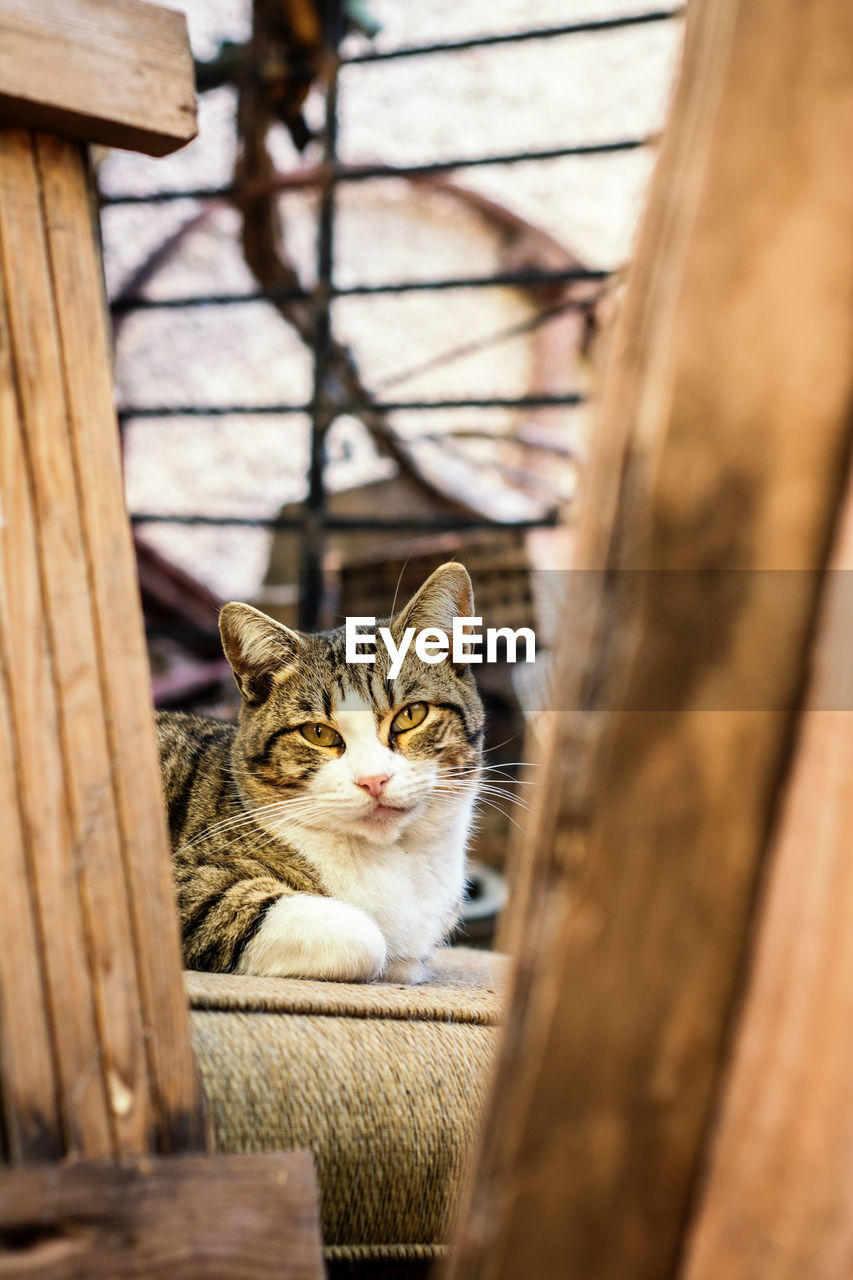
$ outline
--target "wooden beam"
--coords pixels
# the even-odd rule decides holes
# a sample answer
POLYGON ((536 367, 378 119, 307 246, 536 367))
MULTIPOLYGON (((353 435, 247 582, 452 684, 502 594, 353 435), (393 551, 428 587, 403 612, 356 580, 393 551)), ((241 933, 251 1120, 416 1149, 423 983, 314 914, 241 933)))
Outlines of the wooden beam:
MULTIPOLYGON (((41 1078, 54 1064, 53 1146, 77 1157, 199 1147, 205 1142, 200 1091, 191 1050, 181 979, 181 960, 131 537, 124 508, 117 431, 111 393, 108 334, 83 146, 0 128, 0 293, 3 439, 0 451, 0 629, 10 741, 36 953, 25 961, 26 977, 3 993, 2 1040, 44 1015, 52 1036, 42 1071, 4 1082, 6 1120, 46 1113, 41 1078)), ((26 913, 11 893, 0 896, 0 935, 23 935, 26 913)), ((41 1155, 44 1144, 21 1141, 15 1154, 23 1160, 41 1155)), ((14 848, 0 845, 4 875, 14 848)))
POLYGON ((35 140, 34 155, 43 197, 45 235, 52 280, 62 283, 55 293, 56 324, 61 353, 69 439, 90 587, 94 634, 114 788, 141 1001, 142 1035, 148 1045, 153 1086, 165 1143, 178 1151, 201 1143, 199 1088, 190 1042, 186 1000, 181 981, 182 953, 176 916, 170 847, 162 806, 159 758, 154 737, 148 664, 132 534, 126 512, 120 445, 112 396, 111 351, 97 243, 85 231, 95 217, 88 176, 77 145, 43 135, 35 140))
POLYGON ((324 1273, 319 1230, 318 1192, 310 1152, 226 1156, 149 1158, 118 1166, 108 1163, 29 1168, 0 1174, 0 1277, 18 1280, 186 1280, 322 1280, 324 1273))
MULTIPOLYGON (((17 814, 26 860, 27 908, 11 903, 3 928, 21 930, 32 916, 38 945, 35 952, 10 938, 1 953, 10 969, 11 994, 18 991, 20 980, 37 985, 29 995, 10 994, 4 1001, 7 1020, 0 1033, 5 1051, 14 1053, 16 1016, 22 1017, 24 1040, 44 1046, 34 1031, 40 1016, 48 1017, 53 1030, 41 1071, 51 1067, 54 1053, 64 1124, 59 1124, 51 1106, 52 1141, 58 1154, 64 1143, 69 1155, 99 1157, 112 1150, 104 1081, 93 1047, 98 1038, 88 965, 86 936, 79 894, 67 892, 76 880, 60 735, 44 732, 44 726, 57 724, 57 704, 43 596, 31 491, 22 438, 5 295, 0 310, 0 492, 7 535, 0 537, 0 661, 5 678, 10 753, 0 769, 5 784, 15 788, 15 802, 3 811, 9 813, 10 833, 3 861, 4 883, 15 882, 9 866, 15 841, 11 833, 17 814)), ((10 1101, 33 1090, 38 1074, 29 1074, 22 1083, 6 1081, 2 1093, 10 1101)), ((10 1154, 16 1161, 39 1152, 29 1140, 14 1144, 10 1154)), ((14 1114, 7 1121, 15 1128, 14 1114)))
MULTIPOLYGON (((319 1280, 323 1274, 317 1190, 309 1153, 156 1159, 141 1152, 203 1150, 211 1145, 191 1046, 132 540, 126 515, 110 374, 110 350, 86 148, 69 139, 0 126, 0 796, 4 825, 0 860, 0 1158, 19 1167, 0 1175, 0 1276, 74 1280, 102 1277, 319 1280), (78 1163, 31 1166, 65 1154, 78 1163)), ((192 135, 179 96, 188 83, 183 18, 133 1, 43 0, 37 6, 0 0, 0 115, 111 143, 161 152, 192 135)))
POLYGON ((193 67, 184 13, 136 0, 0 0, 0 121, 111 146, 162 156, 188 143, 197 133, 193 67))
MULTIPOLYGON (((17 1164, 25 1156, 47 1159, 62 1154, 61 1132, 57 1109, 57 1089, 49 1024, 43 998, 40 946, 31 896, 26 835, 23 828, 16 789, 18 779, 7 697, 8 693, 5 679, 0 686, 0 802, 3 806, 4 822, 2 870, 4 898, 9 912, 0 953, 0 1095, 3 1116, 0 1126, 0 1156, 17 1164), (16 1104, 18 1098, 25 1100, 24 1107, 16 1104)), ((4 653, 0 653, 4 674, 7 670, 4 653)))
POLYGON ((825 564, 846 465, 853 398, 853 173, 845 160, 853 147, 853 10, 842 0, 708 0, 689 8, 684 72, 649 208, 601 403, 575 567, 599 572, 574 575, 567 615, 559 705, 525 853, 533 872, 519 898, 526 912, 511 930, 519 948, 518 973, 492 1112, 450 1275, 468 1280, 594 1276, 598 1280, 657 1280, 673 1274, 685 1214, 718 1081, 726 1033, 749 935, 750 913, 804 676, 820 571, 825 564))
POLYGON ((766 890, 756 929, 756 951, 711 1151, 710 1166, 692 1230, 684 1280, 846 1280, 853 1272, 853 1040, 850 1031, 853 1002, 853 933, 849 920, 853 895, 853 860, 850 855, 853 823, 853 679, 849 660, 853 641, 853 475, 826 595, 822 623, 815 649, 812 680, 768 870, 766 890))
MULTIPOLYGON (((18 439, 22 454, 20 462, 32 495, 37 563, 45 609, 46 634, 36 638, 51 654, 54 673, 55 726, 62 757, 72 844, 80 864, 83 914, 90 940, 89 957, 99 1030, 103 1040, 107 1084, 116 1097, 112 1112, 119 1151, 145 1151, 152 1119, 137 984, 126 980, 136 969, 128 903, 118 851, 120 842, 113 797, 99 665, 96 651, 87 564, 89 557, 80 523, 77 483, 69 443, 62 353, 56 326, 53 283, 45 236, 40 184, 29 134, 22 132, 0 132, 0 257, 19 410, 18 439)), ((17 530, 7 532, 13 560, 17 530)), ((18 669, 11 669, 13 697, 18 669)))

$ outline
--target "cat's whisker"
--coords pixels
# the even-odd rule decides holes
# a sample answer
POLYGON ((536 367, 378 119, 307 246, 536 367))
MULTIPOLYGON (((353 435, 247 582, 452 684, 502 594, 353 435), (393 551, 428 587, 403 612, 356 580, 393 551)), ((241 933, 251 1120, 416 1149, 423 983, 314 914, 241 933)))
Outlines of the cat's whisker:
MULTIPOLYGON (((531 807, 528 803, 521 798, 509 795, 501 791, 496 792, 481 790, 477 792, 477 798, 488 795, 513 805, 526 811, 530 811, 531 807)), ((452 790, 448 789, 447 794, 452 794, 452 790)))
POLYGON ((516 794, 514 787, 507 783, 488 780, 480 780, 479 787, 483 790, 489 790, 499 792, 508 796, 515 796, 516 794))
POLYGON ((247 825, 270 813, 281 813, 289 805, 306 805, 305 797, 296 797, 292 799, 285 799, 262 806, 244 810, 204 829, 189 841, 184 843, 181 847, 181 851, 189 850, 201 842, 231 829, 247 825))
POLYGON ((446 771, 453 772, 481 772, 506 771, 513 767, 535 767, 535 763, 524 761, 510 761, 497 765, 483 765, 459 766, 446 771))
POLYGON ((495 783, 479 782, 475 779, 455 778, 436 785, 434 792, 454 793, 461 786, 468 786, 476 790, 476 794, 486 794, 499 797, 511 803, 524 808, 530 808, 524 797, 518 796, 508 789, 495 783))
POLYGON ((524 833, 524 828, 518 823, 498 805, 491 801, 478 797, 478 803, 481 803, 501 814, 503 818, 514 826, 520 832, 524 833))
MULTIPOLYGON (((281 802, 274 802, 268 805, 249 808, 244 808, 239 812, 204 829, 198 835, 203 837, 233 824, 239 824, 245 821, 251 821, 255 816, 270 811, 277 811, 281 806, 281 802)), ((187 843, 192 844, 192 841, 187 843)))
POLYGON ((179 848, 179 852, 187 851, 209 837, 219 833, 234 826, 239 826, 251 821, 251 815, 241 813, 222 820, 208 827, 204 828, 190 840, 183 843, 179 848))
MULTIPOLYGON (((211 838, 223 849, 227 849, 230 844, 239 839, 244 841, 247 837, 247 833, 242 825, 224 832, 215 833, 211 838), (225 838, 220 840, 220 836, 225 838)), ((260 847, 265 848, 278 844, 286 834, 286 830, 257 823, 257 831, 262 832, 265 837, 260 847)), ((296 816, 296 820, 316 811, 315 807, 312 805, 296 816)), ((254 850, 257 838, 254 832, 248 832, 248 839, 255 842, 248 847, 254 850)))
POLYGON ((484 755, 493 753, 495 751, 508 744, 517 740, 523 736, 521 733, 516 733, 505 739, 501 742, 483 750, 484 755))
POLYGON ((483 772, 501 772, 499 773, 507 772, 515 767, 524 768, 528 767, 528 762, 522 761, 517 762, 506 762, 500 765, 485 765, 481 766, 483 772))
MULTIPOLYGON (((494 776, 500 779, 508 785, 517 786, 525 786, 527 787, 537 785, 535 781, 531 780, 526 780, 517 778, 510 774, 499 773, 494 776)), ((458 773, 450 773, 439 775, 444 778, 470 778, 477 782, 479 775, 473 772, 467 773, 461 771, 458 773)), ((482 780, 485 781, 490 781, 489 777, 482 780)))

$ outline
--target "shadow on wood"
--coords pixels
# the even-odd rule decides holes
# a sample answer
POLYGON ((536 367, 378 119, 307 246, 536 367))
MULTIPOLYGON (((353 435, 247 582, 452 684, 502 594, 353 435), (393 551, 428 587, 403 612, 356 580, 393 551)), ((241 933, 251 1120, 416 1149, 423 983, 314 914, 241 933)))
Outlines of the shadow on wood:
MULTIPOLYGON (((853 147, 853 11, 844 0, 706 0, 689 8, 684 68, 605 381, 578 545, 577 582, 568 607, 560 701, 529 833, 512 936, 520 959, 501 1068, 477 1174, 448 1274, 456 1280, 565 1280, 660 1280, 674 1273, 740 984, 754 897, 801 699, 821 573, 825 566, 849 452, 853 395, 853 175, 846 159, 853 147), (649 589, 647 571, 682 574, 681 591, 661 610, 649 589), (787 574, 783 591, 770 588, 779 572, 787 574)), ((778 1280, 768 1254, 749 1280, 778 1280)), ((802 1265, 799 1275, 843 1276, 802 1265)))
POLYGON ((211 1146, 192 1047, 132 539, 125 509, 95 208, 85 148, 71 136, 158 152, 175 149, 195 133, 192 70, 184 16, 137 1, 0 0, 0 120, 52 128, 59 136, 0 126, 0 789, 4 826, 0 849, 0 1156, 15 1169, 0 1173, 0 1276, 81 1280, 99 1277, 317 1278, 323 1275, 316 1185, 309 1153, 182 1157, 211 1146))
POLYGON ((318 1194, 310 1152, 254 1155, 146 1157, 119 1166, 109 1163, 35 1167, 0 1174, 0 1277, 18 1280, 25 1275, 33 1280, 180 1280, 321 1280, 324 1273, 319 1239, 314 1230, 318 1209, 318 1194))

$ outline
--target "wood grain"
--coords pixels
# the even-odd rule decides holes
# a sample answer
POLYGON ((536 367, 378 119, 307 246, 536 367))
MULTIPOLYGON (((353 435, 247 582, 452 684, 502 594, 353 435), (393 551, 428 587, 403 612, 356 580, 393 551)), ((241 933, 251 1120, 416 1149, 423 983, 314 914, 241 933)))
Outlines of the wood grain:
POLYGON ((0 1100, 3 1115, 0 1127, 0 1153, 15 1164, 26 1158, 49 1158, 62 1152, 52 1048, 41 986, 41 956, 30 894, 26 839, 16 793, 16 763, 5 681, 0 681, 0 795, 4 824, 0 855, 3 884, 4 915, 0 964, 0 1100))
MULTIPOLYGON (((157 1145, 171 1152, 207 1148, 209 1138, 191 1048, 132 542, 124 504, 110 372, 110 352, 93 205, 83 146, 74 141, 0 128, 0 798, 5 826, 0 848, 0 1158, 22 1167, 0 1175, 0 1276, 71 1280, 102 1277, 318 1278, 323 1275, 317 1192, 310 1155, 137 1158, 157 1145), (27 1163, 64 1154, 78 1163, 33 1166, 27 1163), (121 1161, 80 1162, 91 1155, 121 1157, 121 1161)), ((38 14, 54 13, 53 34, 94 7, 109 20, 146 6, 73 4, 55 12, 49 0, 38 14)), ((0 0, 0 39, 9 13, 26 10, 0 0)))
MULTIPOLYGON (((87 548, 80 521, 79 496, 70 446, 64 377, 54 304, 55 288, 45 237, 43 210, 30 133, 7 130, 0 132, 0 258, 8 299, 11 342, 33 508, 42 594, 55 679, 57 722, 41 731, 56 733, 61 746, 70 814, 72 847, 79 872, 87 945, 114 1139, 118 1151, 147 1150, 153 1125, 129 906, 120 853, 120 838, 93 621, 87 548)), ((96 464, 88 478, 90 485, 99 483, 96 464)), ((92 234, 89 222, 77 232, 92 234)))
POLYGON ((231 1156, 148 1158, 118 1167, 108 1164, 31 1168, 0 1175, 0 1278, 43 1280, 235 1280, 322 1280, 324 1273, 319 1231, 318 1194, 310 1152, 231 1156))
POLYGON ((525 848, 533 870, 521 898, 526 914, 512 929, 520 950, 517 981, 492 1112, 450 1275, 468 1280, 574 1276, 610 1280, 660 1280, 674 1271, 685 1212, 716 1087, 758 876, 804 675, 821 568, 826 560, 849 447, 853 335, 853 180, 844 158, 853 144, 853 11, 841 0, 707 0, 689 10, 684 71, 600 405, 576 567, 586 570, 571 587, 560 696, 548 765, 525 848))
POLYGON ((806 709, 800 726, 793 768, 773 845, 757 934, 756 950, 712 1149, 705 1187, 691 1232, 691 1243, 683 1273, 686 1280, 842 1280, 853 1274, 853 1046, 853 938, 848 907, 853 898, 853 861, 849 855, 853 822, 853 675, 850 664, 853 624, 853 486, 851 482, 825 600, 806 709))
POLYGON ((152 1085, 158 1108, 162 1142, 176 1151, 204 1147, 200 1088, 190 1044, 188 1012, 181 982, 182 955, 174 897, 171 857, 152 716, 149 669, 130 526, 125 507, 118 434, 110 375, 110 346, 96 241, 85 233, 93 216, 83 154, 76 144, 42 135, 36 139, 36 163, 44 201, 45 233, 52 278, 61 283, 54 298, 78 507, 86 550, 98 668, 106 720, 143 1015, 143 1036, 149 1052, 152 1085))
POLYGON ((0 121, 154 155, 163 155, 188 143, 196 134, 194 75, 184 14, 137 0, 41 0, 0 0, 0 121))
MULTIPOLYGON (((0 274, 0 491, 4 521, 0 535, 0 661, 6 676, 10 720, 9 731, 15 743, 14 785, 30 851, 28 861, 29 891, 33 901, 44 964, 44 992, 38 987, 36 1004, 43 1004, 52 1025, 68 1154, 96 1158, 112 1150, 79 894, 70 831, 70 819, 57 717, 53 661, 49 646, 30 486, 7 320, 3 279, 0 274)), ((31 981, 42 973, 40 966, 30 969, 10 943, 3 950, 19 973, 24 966, 31 981)), ((35 1017, 33 995, 14 998, 27 1020, 35 1017)), ((9 918, 4 914, 4 930, 15 927, 19 912, 10 904, 9 918)))

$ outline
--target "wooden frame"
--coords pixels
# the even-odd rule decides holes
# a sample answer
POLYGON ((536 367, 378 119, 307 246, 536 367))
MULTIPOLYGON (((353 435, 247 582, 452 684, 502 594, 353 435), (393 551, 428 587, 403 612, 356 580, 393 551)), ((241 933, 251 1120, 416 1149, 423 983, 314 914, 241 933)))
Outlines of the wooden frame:
POLYGON ((107 145, 161 156, 190 141, 197 134, 193 68, 183 13, 136 0, 4 0, 0 8, 0 121, 107 145))
MULTIPOLYGON (((841 0, 698 0, 689 7, 684 67, 605 381, 576 565, 580 569, 569 604, 560 696, 525 854, 518 911, 509 931, 520 958, 505 1045, 480 1161, 449 1275, 467 1280, 580 1276, 606 1280, 658 1280, 678 1274, 685 1224, 692 1210, 753 934, 753 910, 799 714, 821 584, 846 476, 853 398, 853 181, 846 159, 853 144, 853 11, 841 0)), ((781 919, 758 939, 765 967, 752 989, 751 1006, 688 1275, 694 1280, 846 1277, 851 1249, 832 1170, 807 1157, 780 1099, 745 1116, 762 1065, 773 1080, 774 1019, 755 1007, 760 991, 779 993, 767 966, 784 964, 781 919), (806 1171, 824 1187, 810 1189, 815 1234, 784 1227, 772 1197, 779 1187, 792 1214, 806 1171), (748 1158, 736 1126, 742 1121, 754 1140, 748 1158), (758 1167, 769 1180, 760 1195, 748 1175, 758 1167)), ((835 1072, 850 1057, 844 1050, 820 1082, 809 1136, 829 1138, 827 1102, 842 1096, 835 1072)), ((838 924, 823 947, 822 974, 841 946, 838 924)), ((780 1065, 785 1107, 795 1107, 794 1074, 780 1065)), ((832 1166, 846 1188, 849 1151, 832 1166)), ((835 1002, 851 1000, 849 981, 835 1002)))
POLYGON ((310 1153, 290 1152, 259 1156, 142 1158, 120 1165, 92 1162, 77 1166, 38 1166, 0 1175, 0 1279, 19 1280, 24 1275, 39 1280, 106 1280, 122 1275, 147 1280, 262 1280, 275 1276, 292 1280, 316 1280, 324 1273, 316 1222, 316 1187, 310 1153))
MULTIPOLYGON (((19 792, 21 882, 28 883, 31 905, 13 913, 8 929, 31 928, 37 943, 27 974, 44 974, 44 1009, 50 1025, 56 1081, 44 1080, 26 1112, 48 1117, 58 1096, 69 1155, 145 1151, 154 1132, 163 1148, 201 1144, 187 1127, 200 1106, 188 1035, 188 1015, 179 980, 181 961, 148 689, 148 675, 129 528, 123 505, 118 441, 111 398, 109 346, 84 155, 78 143, 6 129, 0 134, 0 264, 5 348, 2 476, 6 520, 0 650, 4 657, 7 728, 19 792), (89 1065, 94 1028, 103 1050, 100 1072, 89 1065)), ((15 935, 4 951, 12 967, 4 993, 4 1045, 11 1063, 18 1048, 15 989, 21 952, 15 935)), ((27 1070, 3 1093, 22 1101, 35 1079, 27 1070)), ((29 1043, 33 1006, 21 1007, 20 1041, 29 1043)), ((12 1154, 30 1149, 9 1117, 12 1154)))
POLYGON ((184 144, 196 131, 191 61, 183 16, 134 0, 0 0, 0 133, 0 790, 5 826, 0 848, 0 1152, 14 1170, 0 1175, 0 1276, 139 1276, 320 1277, 322 1272, 316 1180, 305 1152, 246 1157, 178 1156, 209 1151, 210 1139, 192 1050, 132 538, 125 513, 117 425, 112 400, 110 347, 93 194, 83 138, 161 153, 184 144))

